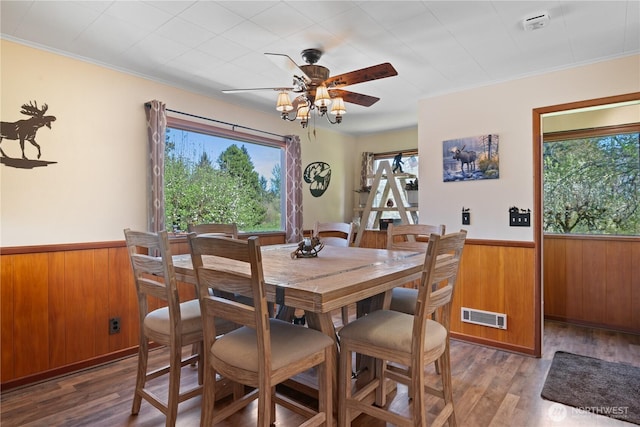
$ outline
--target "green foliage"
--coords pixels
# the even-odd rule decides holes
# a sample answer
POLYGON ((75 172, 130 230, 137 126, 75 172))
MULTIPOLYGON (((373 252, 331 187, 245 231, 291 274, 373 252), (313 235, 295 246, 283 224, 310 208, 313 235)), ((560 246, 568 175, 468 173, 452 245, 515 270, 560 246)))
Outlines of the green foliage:
POLYGON ((635 133, 546 143, 543 150, 544 180, 544 231, 555 233, 631 235, 640 235, 640 212, 638 208, 640 181, 639 134, 635 133))
POLYGON ((240 230, 255 231, 280 230, 280 200, 266 189, 266 179, 258 174, 245 147, 240 148, 234 143, 218 157, 215 168, 205 151, 196 163, 190 161, 188 156, 173 152, 175 145, 171 142, 165 152, 165 210, 167 229, 186 230, 189 223, 237 223, 240 230))
POLYGON ((272 177, 270 180, 271 190, 270 190, 274 197, 280 198, 281 186, 281 168, 280 164, 276 164, 272 170, 272 177))

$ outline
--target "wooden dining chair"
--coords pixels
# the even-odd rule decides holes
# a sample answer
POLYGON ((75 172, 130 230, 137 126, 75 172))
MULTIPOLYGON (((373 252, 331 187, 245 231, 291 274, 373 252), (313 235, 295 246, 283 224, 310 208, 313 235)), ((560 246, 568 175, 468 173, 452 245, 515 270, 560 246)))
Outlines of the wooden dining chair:
POLYGON ((310 418, 305 425, 314 426, 332 424, 333 414, 332 391, 332 374, 336 349, 334 340, 319 331, 270 318, 268 313, 259 237, 253 236, 246 241, 227 238, 190 234, 189 238, 193 265, 198 283, 200 304, 202 309, 205 349, 204 353, 205 363, 204 390, 202 404, 201 426, 211 426, 243 408, 253 400, 258 399, 257 426, 266 427, 275 422, 275 403, 284 403, 289 408, 310 418), (313 410, 277 394, 275 386, 283 381, 315 367, 318 376, 319 396, 318 411, 313 410), (255 389, 222 408, 215 407, 216 388, 213 384, 217 374, 232 380, 255 389), (223 318, 243 326, 220 337, 215 325, 216 318, 223 318), (253 297, 254 305, 249 306, 223 296, 237 293, 253 297), (216 261, 205 264, 202 256, 216 256, 216 261), (210 290, 221 291, 219 296, 213 296, 210 290))
MULTIPOLYGON (((312 235, 320 237, 322 242, 326 245, 335 246, 348 247, 352 245, 355 228, 353 223, 329 222, 323 222, 315 221, 312 235)), ((347 324, 349 320, 349 306, 341 307, 341 317, 343 325, 347 324)))
MULTIPOLYGON (((188 232, 197 234, 198 235, 205 235, 220 236, 237 239, 238 237, 237 223, 203 223, 201 224, 188 224, 188 232)), ((252 304, 251 298, 244 297, 240 295, 233 296, 238 300, 242 300, 246 304, 252 304)), ((269 309, 273 312, 273 308, 269 309)))
MULTIPOLYGON (((394 250, 406 250, 424 252, 428 244, 427 240, 429 235, 433 233, 441 235, 445 235, 446 226, 443 224, 438 225, 416 224, 403 224, 399 225, 389 224, 387 231, 387 249, 394 250)), ((392 290, 391 302, 390 309, 403 312, 410 314, 414 314, 418 292, 415 288, 397 287, 392 290)))
POLYGON ((182 358, 182 347, 195 345, 198 349, 202 348, 203 336, 199 302, 195 299, 180 303, 170 247, 166 231, 152 233, 125 229, 124 233, 136 287, 139 312, 139 341, 137 377, 131 414, 139 414, 142 399, 146 400, 166 415, 166 426, 175 426, 179 403, 201 394, 202 390, 202 363, 198 363, 198 385, 188 390, 180 391, 180 379, 182 367, 197 362, 201 350, 186 358, 182 358), (169 361, 167 365, 149 372, 148 367, 149 341, 169 347, 169 361), (146 387, 147 381, 169 374, 168 397, 166 402, 146 387), (151 310, 150 298, 156 298, 167 306, 151 310))
POLYGON ((326 245, 348 247, 352 245, 355 229, 353 223, 333 222, 323 222, 315 221, 312 235, 321 237, 322 241, 326 245))
POLYGON ((236 223, 203 223, 201 224, 188 224, 188 233, 205 234, 222 235, 222 236, 238 239, 238 231, 236 223))
POLYGON ((456 424, 453 400, 449 347, 449 335, 452 300, 461 258, 466 238, 466 231, 462 231, 443 236, 434 233, 429 236, 418 292, 416 308, 413 315, 391 310, 377 310, 348 324, 340 330, 339 395, 339 426, 348 426, 353 418, 362 412, 397 426, 416 426, 427 427, 426 414, 434 409, 425 407, 425 392, 443 398, 444 404, 432 424, 441 425, 448 421, 450 427, 456 424), (375 358, 374 374, 370 382, 363 385, 354 393, 352 389, 352 352, 375 358), (409 414, 395 412, 392 405, 387 406, 386 385, 388 379, 408 385, 409 401, 409 414), (426 385, 425 366, 437 360, 441 368, 442 389, 426 385), (369 395, 375 391, 375 402, 367 401, 369 395), (431 318, 434 312, 439 312, 436 321, 431 318))

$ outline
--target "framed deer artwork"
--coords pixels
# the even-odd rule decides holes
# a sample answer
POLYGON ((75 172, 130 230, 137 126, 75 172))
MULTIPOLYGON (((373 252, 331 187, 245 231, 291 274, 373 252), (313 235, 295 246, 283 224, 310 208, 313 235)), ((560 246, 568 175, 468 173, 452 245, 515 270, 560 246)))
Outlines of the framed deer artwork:
POLYGON ((455 139, 443 141, 443 182, 468 181, 474 180, 499 179, 499 137, 496 133, 478 136, 455 139))
POLYGON ((45 166, 56 162, 40 160, 42 154, 41 147, 36 141, 36 135, 39 129, 43 127, 51 128, 51 123, 56 120, 56 116, 44 115, 48 110, 48 106, 46 103, 39 107, 36 101, 31 101, 27 104, 23 104, 19 110, 20 113, 28 117, 23 119, 10 122, 5 121, 0 122, 0 144, 7 140, 14 140, 19 142, 13 148, 6 143, 0 146, 0 163, 10 167, 28 169, 45 166), (25 147, 25 142, 29 142, 31 144, 25 147), (4 147, 10 154, 5 152, 4 147))

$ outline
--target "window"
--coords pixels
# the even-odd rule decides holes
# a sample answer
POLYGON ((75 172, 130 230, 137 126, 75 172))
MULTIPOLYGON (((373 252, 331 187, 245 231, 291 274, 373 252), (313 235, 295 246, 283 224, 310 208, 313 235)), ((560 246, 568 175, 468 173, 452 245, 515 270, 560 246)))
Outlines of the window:
POLYGON ((545 135, 543 149, 544 198, 543 225, 545 232, 563 234, 616 235, 640 235, 640 225, 639 195, 640 187, 640 147, 638 125, 631 126, 581 131, 565 132, 545 135))
POLYGON ((214 127, 168 117, 166 136, 164 188, 166 224, 170 231, 185 231, 188 223, 237 223, 239 230, 250 232, 284 230, 283 216, 284 194, 283 187, 284 145, 282 141, 228 131, 214 127))

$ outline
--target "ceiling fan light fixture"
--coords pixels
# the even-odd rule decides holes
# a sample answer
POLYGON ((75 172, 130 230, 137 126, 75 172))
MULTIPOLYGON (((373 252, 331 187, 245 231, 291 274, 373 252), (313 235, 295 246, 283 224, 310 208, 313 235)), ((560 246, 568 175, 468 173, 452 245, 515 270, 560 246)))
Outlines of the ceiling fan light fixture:
POLYGON ((257 90, 274 90, 278 92, 276 108, 284 121, 293 121, 300 120, 301 127, 306 128, 314 111, 318 117, 325 117, 330 124, 338 124, 342 122, 342 118, 346 111, 345 102, 368 107, 379 101, 379 98, 347 91, 342 88, 346 86, 394 76, 398 74, 392 65, 387 62, 334 76, 330 76, 330 70, 326 67, 316 64, 322 55, 322 51, 315 48, 303 50, 301 54, 307 65, 299 65, 287 55, 276 53, 265 53, 282 68, 288 71, 294 70, 292 87, 280 87, 224 90, 223 93, 233 93, 257 90), (291 101, 289 92, 295 93, 295 100, 291 101), (329 87, 332 91, 334 98, 329 95, 329 87))
POLYGON ((288 93, 285 91, 281 91, 278 96, 276 109, 279 111, 283 113, 287 113, 293 110, 293 106, 289 97, 288 93))
POLYGON ((341 97, 336 97, 332 100, 333 102, 332 107, 330 112, 334 115, 339 116, 340 116, 346 113, 346 109, 343 98, 341 97))
POLYGON ((310 112, 310 108, 309 107, 305 105, 298 108, 296 118, 296 119, 300 119, 302 128, 306 128, 307 124, 308 124, 310 112))
POLYGON ((317 107, 326 109, 331 103, 331 99, 329 95, 328 91, 325 85, 321 85, 316 88, 315 100, 314 103, 317 107))

